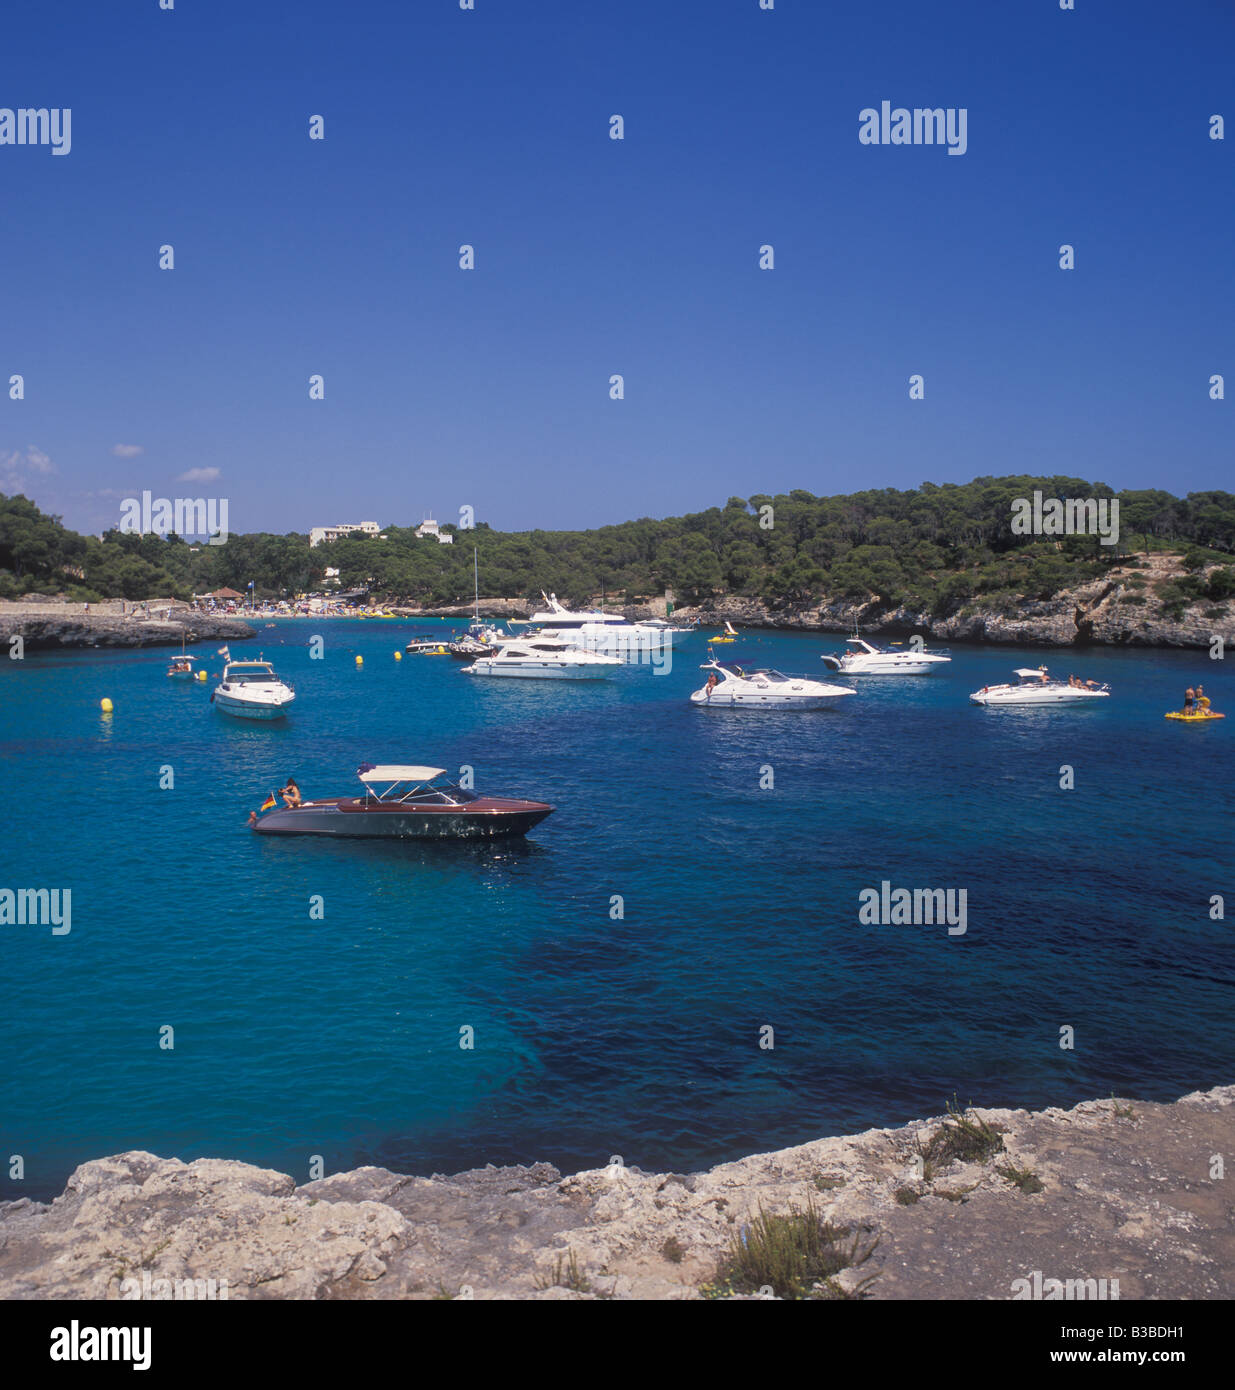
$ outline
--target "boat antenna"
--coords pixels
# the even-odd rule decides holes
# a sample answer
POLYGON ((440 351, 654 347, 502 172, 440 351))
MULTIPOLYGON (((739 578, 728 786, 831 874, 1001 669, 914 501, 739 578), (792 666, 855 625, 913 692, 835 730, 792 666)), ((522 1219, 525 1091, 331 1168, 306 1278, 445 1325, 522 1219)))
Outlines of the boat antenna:
POLYGON ((474 573, 475 595, 475 623, 479 626, 479 609, 478 604, 479 600, 478 579, 478 550, 474 546, 474 573))

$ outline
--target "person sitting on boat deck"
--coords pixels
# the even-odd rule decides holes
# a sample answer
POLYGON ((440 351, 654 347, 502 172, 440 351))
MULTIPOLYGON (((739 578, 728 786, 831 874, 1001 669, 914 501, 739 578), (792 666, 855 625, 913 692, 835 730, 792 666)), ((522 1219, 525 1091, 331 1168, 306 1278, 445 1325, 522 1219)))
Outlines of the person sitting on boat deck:
POLYGON ((1068 678, 1068 683, 1069 687, 1076 688, 1081 687, 1082 683, 1079 678, 1072 674, 1070 674, 1068 678))
POLYGON ((1186 715, 1191 714, 1196 697, 1196 692, 1190 687, 1185 690, 1183 713, 1186 715))
POLYGON ((716 674, 713 670, 709 675, 706 685, 706 689, 710 692, 718 685, 718 679, 716 674))
POLYGON ((302 796, 299 788, 294 778, 289 776, 287 785, 279 790, 284 799, 286 807, 296 808, 302 805, 302 796))
POLYGON ((1038 669, 1038 678, 1043 683, 1047 683, 1049 678, 1046 666, 1040 666, 1038 669))

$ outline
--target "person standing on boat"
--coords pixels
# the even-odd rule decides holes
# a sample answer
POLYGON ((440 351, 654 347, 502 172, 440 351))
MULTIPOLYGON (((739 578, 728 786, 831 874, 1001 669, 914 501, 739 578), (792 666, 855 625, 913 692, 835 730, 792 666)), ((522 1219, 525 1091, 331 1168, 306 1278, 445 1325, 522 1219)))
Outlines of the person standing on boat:
POLYGON ((1196 693, 1190 686, 1185 692, 1183 711, 1185 715, 1192 713, 1194 703, 1196 699, 1196 693))

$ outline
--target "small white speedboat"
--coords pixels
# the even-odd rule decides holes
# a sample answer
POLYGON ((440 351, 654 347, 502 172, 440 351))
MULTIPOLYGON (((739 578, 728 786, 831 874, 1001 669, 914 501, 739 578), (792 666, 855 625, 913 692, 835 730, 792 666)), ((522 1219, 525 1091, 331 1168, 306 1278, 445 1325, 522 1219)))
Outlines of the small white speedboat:
POLYGON ((406 644, 404 650, 406 654, 425 655, 449 655, 449 643, 454 639, 449 634, 439 637, 432 635, 420 634, 406 644))
POLYGON ((840 654, 826 654, 821 659, 835 670, 848 675, 917 675, 926 674, 949 662, 952 658, 944 652, 908 649, 899 651, 880 647, 856 635, 846 641, 851 650, 840 654))
POLYGON ((623 663, 619 658, 582 648, 560 638, 537 634, 524 638, 494 639, 492 651, 478 658, 461 670, 466 674, 497 677, 522 677, 544 679, 595 679, 609 677, 623 663))
POLYGON ((222 681, 212 694, 211 701, 217 708, 230 715, 252 719, 271 720, 283 717, 295 698, 292 688, 277 676, 271 664, 263 660, 251 661, 229 661, 225 663, 222 681))
POLYGON ((985 706, 1045 706, 1067 704, 1078 704, 1109 697, 1109 686, 1091 681, 1075 684, 1049 677, 1047 667, 1019 668, 1015 670, 1018 682, 986 686, 970 695, 970 702, 985 706))
POLYGON ((812 709, 826 706, 839 697, 854 695, 855 691, 849 687, 784 674, 772 669, 755 668, 736 661, 720 661, 713 659, 699 668, 711 672, 707 684, 690 695, 691 702, 701 707, 730 708, 752 707, 812 709))

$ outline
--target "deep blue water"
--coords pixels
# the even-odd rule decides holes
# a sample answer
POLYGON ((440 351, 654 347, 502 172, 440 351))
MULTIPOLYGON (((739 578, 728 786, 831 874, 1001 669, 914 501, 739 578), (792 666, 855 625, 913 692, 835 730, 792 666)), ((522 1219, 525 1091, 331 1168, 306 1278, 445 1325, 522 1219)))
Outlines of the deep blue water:
MULTIPOLYGON (((1235 716, 1229 664, 1198 654, 1096 650, 1085 655, 957 646, 943 676, 857 681, 859 694, 834 710, 794 713, 701 711, 688 704, 705 644, 693 636, 665 676, 629 667, 608 683, 486 682, 462 676, 456 661, 391 655, 424 622, 285 622, 232 651, 271 656, 299 694, 287 727, 246 725, 212 711, 205 685, 167 680, 165 651, 56 653, 0 662, 0 766, 5 791, 0 886, 71 888, 72 932, 0 926, 0 1196, 52 1194, 78 1162, 124 1149, 239 1158, 308 1177, 309 1155, 323 1155, 327 1171, 371 1161, 414 1173, 545 1158, 568 1170, 609 1160, 683 1171, 745 1154, 940 1111, 951 1094, 985 1105, 1065 1104, 1112 1093, 1160 1099, 1235 1079, 1231 756, 1235 717, 1203 729, 1163 721, 1195 680, 1235 716), (291 773, 308 796, 348 793, 364 760, 473 765, 479 789, 552 801, 559 809, 525 841, 483 847, 334 843, 254 837, 245 819, 291 773), (1031 712, 970 707, 967 692, 1052 658, 1057 668, 1111 681, 1114 697, 1095 709, 1031 712), (967 889, 969 928, 858 925, 858 891, 886 879, 898 887, 967 889), (1226 895, 1232 918, 1209 920, 1213 893, 1226 895), (25 1182, 7 1180, 12 1153, 25 1157, 25 1182), (307 640, 324 634, 325 660, 309 660, 307 640), (311 894, 324 896, 325 920, 309 920, 311 894), (175 1050, 159 1049, 160 1026, 174 1026, 175 1050), (1058 787, 1063 763, 1075 767, 1075 790, 1058 787), (175 790, 159 790, 161 766, 174 768, 175 790), (1060 1050, 1061 1026, 1075 1028, 1075 1050, 1060 1050), (475 1050, 458 1047, 462 1026, 475 1028, 475 1050), (759 1048, 761 1025, 774 1027, 775 1049, 759 1048)), ((730 649, 820 677, 833 637, 761 634, 730 649)))

